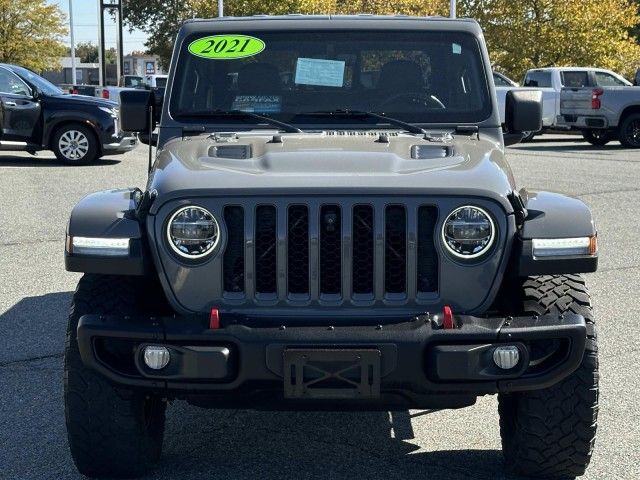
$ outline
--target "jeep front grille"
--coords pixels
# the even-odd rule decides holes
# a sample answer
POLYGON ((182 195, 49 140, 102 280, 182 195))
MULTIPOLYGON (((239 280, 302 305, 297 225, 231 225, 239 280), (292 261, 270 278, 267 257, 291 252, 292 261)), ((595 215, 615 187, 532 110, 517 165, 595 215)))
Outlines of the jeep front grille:
POLYGON ((248 206, 226 206, 224 212, 227 239, 223 260, 223 283, 225 296, 237 302, 241 297, 259 303, 263 301, 314 301, 329 304, 350 300, 357 304, 381 300, 390 301, 402 301, 424 294, 435 294, 438 290, 438 259, 434 238, 438 210, 433 206, 412 206, 375 200, 361 204, 356 201, 335 203, 316 200, 301 202, 278 202, 248 206))

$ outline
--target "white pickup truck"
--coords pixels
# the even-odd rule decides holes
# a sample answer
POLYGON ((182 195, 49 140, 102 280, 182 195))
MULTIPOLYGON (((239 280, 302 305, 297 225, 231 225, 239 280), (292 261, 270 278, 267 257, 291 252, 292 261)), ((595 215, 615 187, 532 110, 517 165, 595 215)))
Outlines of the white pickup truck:
POLYGON ((148 75, 144 76, 130 75, 124 75, 120 82, 120 86, 106 86, 98 88, 98 96, 107 99, 119 102, 120 92, 125 90, 140 89, 151 89, 164 88, 166 85, 167 75, 148 75))
POLYGON ((609 70, 594 68, 570 67, 549 67, 529 70, 525 75, 523 86, 537 88, 543 91, 543 130, 565 130, 570 129, 561 115, 561 93, 564 87, 574 88, 616 86, 631 86, 631 83, 619 75, 609 70))

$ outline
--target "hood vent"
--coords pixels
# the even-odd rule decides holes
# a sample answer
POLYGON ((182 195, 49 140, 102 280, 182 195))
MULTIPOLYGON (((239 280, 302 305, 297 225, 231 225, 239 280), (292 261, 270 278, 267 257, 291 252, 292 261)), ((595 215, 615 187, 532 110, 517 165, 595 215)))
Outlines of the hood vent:
POLYGON ((381 135, 392 137, 397 137, 399 134, 399 132, 389 131, 365 131, 343 130, 336 131, 327 131, 324 133, 328 136, 335 136, 358 137, 373 137, 377 138, 381 135))
POLYGON ((208 151, 209 157, 220 158, 234 159, 241 160, 248 159, 252 157, 252 149, 250 145, 222 145, 220 146, 211 146, 208 151))
POLYGON ((411 147, 411 158, 416 159, 425 159, 444 158, 453 156, 453 148, 449 146, 435 145, 415 145, 411 147))

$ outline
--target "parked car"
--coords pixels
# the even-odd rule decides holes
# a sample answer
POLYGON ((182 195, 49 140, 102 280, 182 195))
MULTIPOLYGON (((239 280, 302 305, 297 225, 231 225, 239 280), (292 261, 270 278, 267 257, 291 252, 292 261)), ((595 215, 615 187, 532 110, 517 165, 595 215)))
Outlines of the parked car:
POLYGON ((632 148, 640 148, 640 88, 633 86, 600 86, 598 87, 587 87, 563 88, 561 94, 561 114, 564 124, 573 129, 581 131, 585 139, 593 145, 602 146, 617 138, 624 146, 632 148))
POLYGON ((543 122, 543 130, 565 130, 569 128, 565 123, 560 113, 561 105, 560 100, 561 92, 564 87, 590 87, 614 85, 619 86, 631 86, 631 83, 616 73, 609 70, 594 68, 568 67, 549 67, 529 70, 525 75, 523 83, 524 87, 532 87, 541 89, 544 95, 543 122))
MULTIPOLYGON (((498 394, 503 452, 510 470, 543 478, 572 478, 585 472, 592 452, 598 407, 597 341, 589 295, 580 273, 595 271, 598 262, 596 232, 590 210, 582 201, 554 193, 518 190, 505 156, 505 147, 541 126, 542 94, 534 89, 509 91, 503 135, 481 27, 475 21, 418 17, 334 16, 259 17, 185 21, 177 35, 157 141, 157 155, 144 189, 110 190, 89 195, 73 209, 68 225, 65 258, 67 270, 84 273, 75 292, 69 320, 65 358, 65 415, 72 458, 82 474, 99 477, 126 477, 143 474, 158 461, 162 448, 167 400, 182 399, 205 408, 316 409, 355 409, 458 408, 472 405, 480 395, 498 394), (370 81, 367 86, 357 81, 366 70, 370 81)), ((121 129, 148 134, 154 130, 152 91, 121 92, 121 129)))
POLYGON ((117 102, 119 101, 119 93, 124 90, 139 88, 144 88, 145 82, 145 77, 138 75, 124 75, 120 78, 117 86, 105 85, 107 86, 98 87, 96 91, 97 96, 117 102))
MULTIPOLYGON (((508 92, 520 89, 527 90, 531 90, 531 88, 525 87, 520 87, 519 84, 505 75, 495 71, 493 71, 493 76, 501 122, 504 124, 506 117, 506 100, 508 92)), ((541 133, 541 131, 535 132, 525 132, 522 141, 527 142, 533 139, 537 135, 541 133)), ((552 109, 552 103, 544 101, 544 97, 550 95, 550 92, 543 92, 543 108, 552 109)), ((548 117, 554 113, 551 112, 543 112, 543 118, 548 117)))
POLYGON ((42 150, 52 149, 59 160, 71 164, 88 164, 103 156, 124 153, 134 148, 138 142, 135 135, 120 131, 118 123, 118 107, 116 103, 89 96, 69 95, 45 79, 25 68, 16 65, 0 64, 0 150, 9 151, 21 150, 33 153, 42 150))

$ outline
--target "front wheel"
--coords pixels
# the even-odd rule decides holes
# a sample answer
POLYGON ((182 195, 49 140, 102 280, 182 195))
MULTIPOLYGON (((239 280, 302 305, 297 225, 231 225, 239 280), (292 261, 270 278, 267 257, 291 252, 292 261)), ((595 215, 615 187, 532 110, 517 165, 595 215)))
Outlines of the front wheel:
POLYGON ((613 140, 613 136, 611 132, 606 130, 584 130, 582 133, 584 139, 589 143, 595 146, 603 146, 607 144, 612 140, 613 140))
POLYGON ((629 148, 640 148, 640 114, 636 113, 628 116, 623 120, 620 126, 619 140, 622 145, 629 148))
POLYGON ((96 136, 88 127, 78 124, 65 125, 58 129, 53 137, 51 147, 58 159, 65 163, 73 165, 86 165, 94 162, 99 157, 99 148, 96 136))
POLYGON ((140 280, 134 277, 126 277, 99 275, 85 275, 80 281, 73 297, 66 340, 64 362, 64 390, 65 414, 69 446, 73 460, 79 472, 91 478, 132 477, 143 475, 160 459, 164 430, 166 403, 154 395, 118 387, 83 365, 78 348, 76 333, 79 318, 85 314, 98 314, 131 315, 144 312, 142 304, 146 299, 140 288, 140 280))
POLYGON ((587 326, 587 343, 582 362, 576 371, 560 382, 546 389, 521 393, 499 394, 500 427, 503 452, 507 469, 519 475, 548 479, 568 479, 583 475, 590 462, 596 435, 598 407, 598 370, 597 341, 589 294, 581 275, 558 275, 527 278, 523 284, 523 313, 533 315, 572 313, 583 315, 587 326))

